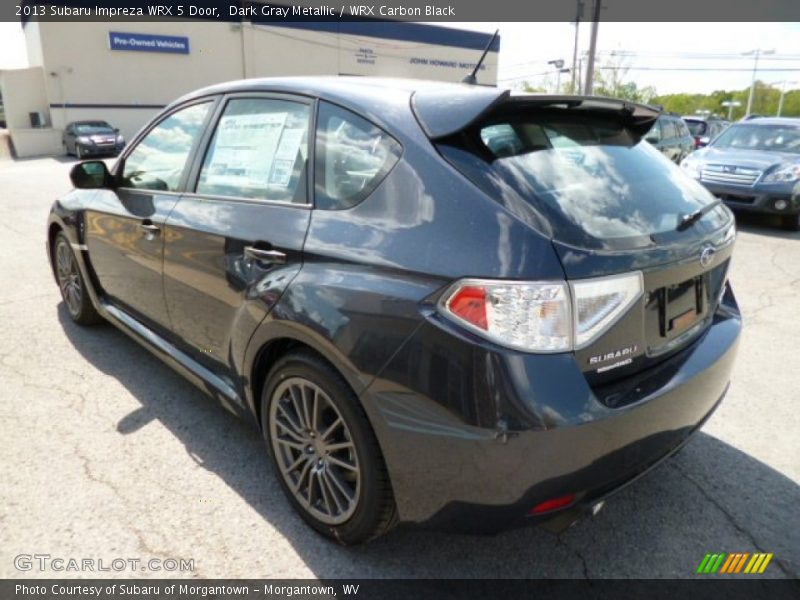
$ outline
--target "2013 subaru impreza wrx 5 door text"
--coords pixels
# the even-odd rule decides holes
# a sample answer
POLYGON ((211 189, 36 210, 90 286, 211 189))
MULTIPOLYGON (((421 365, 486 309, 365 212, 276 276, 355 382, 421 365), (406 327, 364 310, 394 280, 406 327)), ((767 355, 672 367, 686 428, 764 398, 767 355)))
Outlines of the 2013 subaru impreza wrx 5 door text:
POLYGON ((564 527, 679 448, 711 414, 726 392, 741 326, 740 314, 726 277, 736 234, 731 212, 642 139, 659 113, 650 107, 602 98, 524 95, 478 86, 366 79, 251 79, 199 90, 173 103, 137 136, 110 171, 103 162, 80 162, 70 173, 75 189, 54 203, 48 226, 48 253, 69 314, 80 325, 109 320, 233 411, 253 418, 263 433, 277 480, 296 509, 313 528, 346 544, 367 541, 401 521, 456 530, 495 530, 524 522, 564 527))

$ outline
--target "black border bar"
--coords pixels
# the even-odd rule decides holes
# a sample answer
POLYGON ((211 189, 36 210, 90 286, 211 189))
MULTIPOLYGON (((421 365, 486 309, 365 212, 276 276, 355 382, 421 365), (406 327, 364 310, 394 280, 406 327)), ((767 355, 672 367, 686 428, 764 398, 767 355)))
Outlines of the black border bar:
POLYGON ((483 600, 494 599, 511 600, 515 598, 557 600, 627 599, 672 600, 687 598, 694 600, 788 600, 800 597, 800 581, 791 579, 733 578, 709 576, 700 579, 682 580, 626 580, 622 579, 582 580, 423 580, 408 579, 362 580, 325 579, 313 580, 290 580, 114 579, 38 579, 0 580, 0 597, 4 600, 166 600, 216 599, 221 600, 252 600, 277 599, 308 600, 353 598, 359 600, 483 600))
MULTIPOLYGON (((260 22, 404 21, 475 22, 481 21, 504 22, 565 22, 575 20, 576 2, 569 0, 366 0, 241 0, 4 0, 0 5, 0 21, 26 21, 34 19, 42 21, 163 21, 172 18, 187 18, 234 22, 244 19, 260 22), (98 10, 116 9, 112 17, 98 10), (356 6, 365 7, 356 11, 350 8, 356 6), (166 7, 158 13, 156 7, 166 7)), ((601 20, 623 22, 728 22, 741 21, 756 22, 800 22, 800 0, 601 0, 601 20)), ((593 0, 584 0, 584 19, 588 19, 593 0)))

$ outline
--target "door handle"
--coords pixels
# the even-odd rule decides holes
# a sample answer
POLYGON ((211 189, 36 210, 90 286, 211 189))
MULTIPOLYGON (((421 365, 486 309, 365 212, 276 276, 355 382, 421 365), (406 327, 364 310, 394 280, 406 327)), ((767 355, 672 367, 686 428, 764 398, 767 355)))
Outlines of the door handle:
POLYGON ((151 240, 160 233, 160 227, 153 224, 148 220, 147 220, 139 224, 140 229, 144 232, 144 236, 147 240, 151 240))
POLYGON ((267 250, 251 246, 244 246, 244 252, 245 256, 257 261, 275 264, 286 264, 287 260, 287 255, 283 252, 276 250, 267 250))

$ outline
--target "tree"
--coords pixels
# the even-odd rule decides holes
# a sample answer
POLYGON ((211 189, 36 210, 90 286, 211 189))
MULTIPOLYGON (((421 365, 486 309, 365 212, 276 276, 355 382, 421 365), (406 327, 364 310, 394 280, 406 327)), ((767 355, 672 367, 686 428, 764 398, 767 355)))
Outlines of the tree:
POLYGON ((656 94, 656 89, 651 86, 639 88, 636 82, 628 80, 629 67, 625 60, 613 55, 599 65, 596 71, 593 91, 594 95, 619 98, 636 102, 648 103, 656 94))
POLYGON ((548 88, 540 86, 535 86, 531 84, 527 81, 523 81, 521 85, 522 91, 530 93, 546 93, 548 88))
MULTIPOLYGON (((653 97, 652 102, 663 106, 665 110, 685 115, 690 115, 700 111, 708 111, 712 114, 727 117, 728 108, 721 103, 728 100, 740 101, 741 106, 732 109, 732 119, 737 120, 743 117, 746 107, 750 87, 740 90, 717 90, 708 95, 679 93, 653 97)), ((757 80, 752 113, 774 116, 777 112, 780 95, 779 87, 757 80)), ((782 116, 800 116, 800 90, 791 90, 785 94, 782 116)))

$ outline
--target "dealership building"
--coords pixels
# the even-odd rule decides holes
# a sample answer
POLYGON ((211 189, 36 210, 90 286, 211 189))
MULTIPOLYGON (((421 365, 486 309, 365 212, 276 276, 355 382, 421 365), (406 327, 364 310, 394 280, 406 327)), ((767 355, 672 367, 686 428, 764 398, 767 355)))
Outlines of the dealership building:
MULTIPOLYGON (((62 22, 30 21, 24 24, 29 68, 0 71, 6 123, 18 157, 63 153, 62 132, 68 122, 83 120, 106 120, 129 140, 157 111, 174 99, 194 89, 223 81, 257 77, 303 75, 340 75, 406 77, 458 82, 472 69, 491 38, 490 34, 407 22, 285 22, 265 24, 175 20, 164 22, 62 22)), ((480 84, 496 85, 499 39, 495 41, 477 77, 480 84)))

